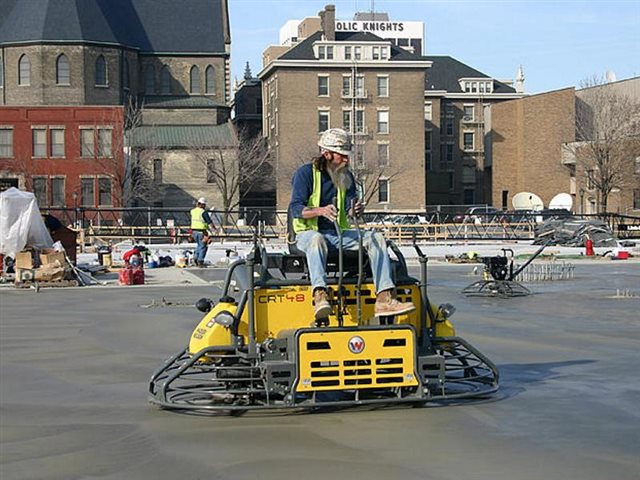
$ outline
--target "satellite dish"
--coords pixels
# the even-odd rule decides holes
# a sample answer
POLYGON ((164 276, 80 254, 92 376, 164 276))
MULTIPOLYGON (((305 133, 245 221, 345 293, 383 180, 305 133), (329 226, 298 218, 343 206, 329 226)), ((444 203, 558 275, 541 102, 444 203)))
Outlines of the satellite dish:
POLYGON ((571 195, 567 193, 560 193, 553 197, 549 204, 549 209, 564 209, 570 211, 572 210, 573 203, 573 199, 571 195))
POLYGON ((512 199, 512 204, 515 210, 534 210, 536 211, 544 209, 544 205, 540 197, 533 193, 527 192, 518 192, 512 199))

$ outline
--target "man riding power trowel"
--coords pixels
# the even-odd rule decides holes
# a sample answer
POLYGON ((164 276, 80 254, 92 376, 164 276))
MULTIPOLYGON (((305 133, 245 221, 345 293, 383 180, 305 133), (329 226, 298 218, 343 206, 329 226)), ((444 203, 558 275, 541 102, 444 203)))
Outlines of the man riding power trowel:
MULTIPOLYGON (((318 143, 320 155, 298 169, 293 176, 289 214, 293 219, 293 229, 295 233, 297 248, 306 254, 315 307, 316 322, 331 315, 331 306, 328 298, 325 267, 329 248, 338 249, 341 241, 343 250, 357 251, 359 247, 358 233, 350 228, 347 215, 361 215, 365 205, 357 199, 355 180, 348 168, 351 145, 348 133, 340 128, 330 128, 323 133, 318 143), (353 211, 347 211, 347 205, 352 205, 353 211), (335 229, 341 229, 341 236, 335 229)), ((390 316, 411 312, 416 308, 412 302, 402 303, 395 299, 395 287, 391 275, 391 264, 383 235, 377 232, 367 231, 362 233, 362 244, 369 257, 376 293, 375 316, 390 316)))

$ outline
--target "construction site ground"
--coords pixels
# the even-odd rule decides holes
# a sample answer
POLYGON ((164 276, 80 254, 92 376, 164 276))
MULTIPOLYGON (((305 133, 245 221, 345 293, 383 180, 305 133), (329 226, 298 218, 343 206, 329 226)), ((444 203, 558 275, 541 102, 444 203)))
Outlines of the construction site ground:
POLYGON ((0 478, 8 480, 30 479, 237 479, 330 478, 369 479, 489 479, 493 480, 598 479, 636 480, 640 471, 640 409, 640 378, 637 374, 640 348, 640 266, 637 260, 620 261, 602 260, 576 262, 574 279, 527 284, 533 295, 511 299, 463 297, 460 290, 479 278, 474 265, 429 262, 429 292, 433 303, 452 303, 458 308, 453 318, 458 334, 471 342, 498 365, 501 373, 501 389, 492 398, 446 406, 436 404, 423 408, 402 407, 302 414, 284 412, 206 417, 161 410, 147 403, 147 383, 151 374, 168 357, 184 347, 201 315, 192 305, 201 297, 219 298, 225 269, 148 269, 148 284, 129 287, 104 286, 48 289, 0 289, 0 478))

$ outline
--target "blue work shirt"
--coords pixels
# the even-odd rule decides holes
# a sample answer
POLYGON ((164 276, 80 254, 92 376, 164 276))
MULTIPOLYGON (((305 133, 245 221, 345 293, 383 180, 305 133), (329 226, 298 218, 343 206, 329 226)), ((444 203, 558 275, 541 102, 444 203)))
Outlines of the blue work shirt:
MULTIPOLYGON (((308 163, 298 168, 293 177, 292 182, 292 189, 291 200, 289 206, 289 214, 294 218, 298 218, 302 219, 302 212, 304 208, 308 206, 308 202, 313 192, 313 163, 308 163)), ((337 190, 327 171, 321 171, 322 182, 321 186, 320 207, 332 204, 334 197, 337 197, 337 190)), ((356 185, 351 172, 348 172, 352 179, 352 183, 346 193, 346 208, 348 209, 354 199, 357 199, 356 185)), ((335 233, 335 227, 333 223, 321 215, 318 219, 318 231, 327 231, 335 233)))

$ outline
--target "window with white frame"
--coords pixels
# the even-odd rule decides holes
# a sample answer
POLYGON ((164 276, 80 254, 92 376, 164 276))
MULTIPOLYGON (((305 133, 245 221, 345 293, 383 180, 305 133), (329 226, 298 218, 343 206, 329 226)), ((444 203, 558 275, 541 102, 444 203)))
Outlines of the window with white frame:
POLYGON ((358 98, 362 98, 366 97, 365 84, 365 79, 363 75, 359 75, 355 77, 355 96, 358 98))
POLYGON ((379 60, 380 58, 380 47, 376 46, 373 46, 372 49, 372 59, 375 60, 379 60))
POLYGON ((95 206, 94 189, 94 177, 86 177, 81 179, 81 206, 95 206))
POLYGON ((378 179, 378 203, 388 203, 390 198, 389 191, 389 179, 378 179))
POLYGON ((48 206, 47 177, 33 177, 33 192, 37 200, 39 206, 48 206))
POLYGON ((364 144, 360 143, 355 143, 354 146, 355 147, 352 155, 354 159, 355 166, 358 168, 365 168, 365 153, 364 144))
POLYGON ((13 158, 13 128, 0 128, 0 158, 13 158))
POLYGON ((64 136, 65 130, 61 128, 50 128, 51 150, 51 157, 61 158, 65 157, 65 140, 64 136))
POLYGON ((474 120, 474 105, 465 104, 464 106, 463 104, 463 121, 465 121, 469 122, 474 120))
POLYGON ((322 45, 321 45, 319 46, 318 47, 318 59, 322 60, 326 59, 326 46, 322 45))
POLYGON ((347 98, 351 97, 352 85, 352 80, 350 75, 348 76, 346 75, 342 77, 342 94, 341 92, 342 97, 346 97, 347 98))
POLYGON ((329 96, 330 92, 329 91, 329 76, 324 75, 320 75, 319 77, 318 75, 318 96, 329 96))
POLYGON ((379 75, 377 78, 377 95, 380 97, 388 97, 389 95, 389 77, 385 75, 379 75))
POLYGON ((635 158, 635 172, 636 174, 640 174, 640 156, 635 158))
POLYGON ((98 180, 98 197, 99 205, 110 206, 113 204, 112 199, 112 182, 110 178, 106 177, 100 177, 98 180))
POLYGON ((329 129, 330 123, 330 114, 329 110, 319 110, 318 113, 318 132, 323 132, 329 129))
POLYGON ((332 46, 327 46, 326 49, 326 56, 327 60, 331 60, 334 59, 334 47, 332 46))
POLYGON ((30 78, 31 68, 30 61, 27 55, 23 54, 19 59, 18 68, 18 86, 30 86, 30 78))
POLYGON ((377 145, 378 153, 378 167, 387 167, 389 164, 389 143, 380 143, 377 145))
POLYGON ((474 133, 472 132, 463 132, 463 150, 468 151, 472 151, 474 148, 474 133))
POLYGON ((366 133, 365 122, 365 113, 364 109, 359 109, 355 111, 355 132, 358 133, 366 133))
POLYGON ((354 49, 354 59, 357 60, 361 60, 362 58, 362 47, 360 46, 355 46, 354 49))
POLYGON ((352 58, 352 47, 350 46, 345 46, 344 49, 344 56, 345 60, 351 60, 352 58))
POLYGON ((425 102, 424 107, 424 117, 425 121, 431 121, 432 119, 432 103, 430 102, 425 102))
POLYGON ((81 157, 93 157, 94 155, 95 136, 93 128, 80 129, 80 143, 81 157))
POLYGON ((209 65, 205 71, 205 94, 215 94, 215 70, 213 66, 209 65))
POLYGON ((352 114, 351 110, 343 110, 343 129, 348 132, 352 132, 352 114))
POLYGON ((381 47, 380 56, 381 56, 381 60, 385 60, 389 58, 389 47, 383 46, 385 47, 381 47))
POLYGON ((106 129, 102 128, 98 130, 98 156, 102 158, 108 158, 112 157, 112 137, 113 131, 110 129, 106 129))
POLYGON ((382 134, 389 134, 389 111, 383 110, 377 112, 377 133, 382 134))
POLYGON ((68 59, 65 54, 60 54, 56 61, 56 85, 70 85, 70 67, 68 59))
POLYGON ((32 129, 32 157, 36 157, 41 158, 47 156, 47 148, 46 133, 46 129, 42 128, 38 128, 36 129, 32 129))
POLYGON ((200 71, 198 66, 192 65, 190 72, 190 94, 200 94, 200 71))
POLYGON ((65 177, 51 177, 51 183, 52 201, 50 205, 58 207, 65 207, 65 177))

